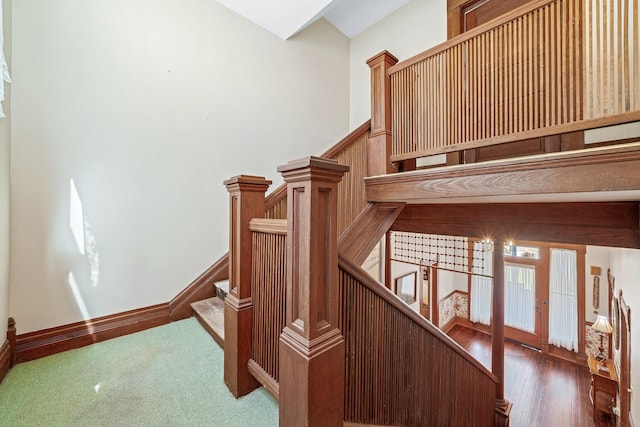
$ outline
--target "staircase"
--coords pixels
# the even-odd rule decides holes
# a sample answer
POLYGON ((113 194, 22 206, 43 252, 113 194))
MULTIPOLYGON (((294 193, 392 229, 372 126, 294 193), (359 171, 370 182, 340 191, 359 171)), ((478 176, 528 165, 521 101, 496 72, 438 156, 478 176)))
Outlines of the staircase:
POLYGON ((222 348, 224 345, 224 300, 228 292, 229 280, 214 283, 216 291, 216 296, 200 301, 195 302, 191 304, 195 316, 204 328, 222 348))

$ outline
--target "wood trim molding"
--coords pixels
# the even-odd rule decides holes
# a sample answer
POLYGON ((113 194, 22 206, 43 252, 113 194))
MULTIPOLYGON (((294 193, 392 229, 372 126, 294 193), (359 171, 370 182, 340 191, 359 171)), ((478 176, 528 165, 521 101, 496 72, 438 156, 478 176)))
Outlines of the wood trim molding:
POLYGON ((110 339, 170 323, 170 310, 167 303, 79 322, 24 334, 18 335, 16 346, 16 363, 28 361, 110 339))
POLYGON ((170 314, 170 320, 173 321, 184 319, 193 316, 193 311, 190 304, 195 302, 214 297, 216 293, 213 283, 217 281, 226 280, 229 278, 229 258, 228 253, 226 253, 182 291, 168 303, 170 314))
POLYGON ((11 366, 11 360, 12 358, 10 345, 8 340, 5 340, 3 344, 0 348, 0 384, 8 372, 11 366))

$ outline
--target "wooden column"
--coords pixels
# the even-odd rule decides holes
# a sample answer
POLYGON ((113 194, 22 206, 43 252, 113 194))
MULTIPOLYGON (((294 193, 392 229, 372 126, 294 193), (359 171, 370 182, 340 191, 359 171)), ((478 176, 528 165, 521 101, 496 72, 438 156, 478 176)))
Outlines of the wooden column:
POLYGON ((492 373, 498 378, 498 382, 496 386, 496 426, 508 426, 511 403, 505 400, 504 391, 504 341, 505 337, 504 328, 505 293, 504 276, 504 238, 497 238, 494 245, 493 270, 494 278, 492 312, 492 373))
POLYGON ((391 80, 388 73, 389 68, 397 63, 398 59, 388 52, 384 51, 366 61, 371 71, 371 129, 367 148, 368 168, 368 176, 373 176, 397 172, 397 167, 390 162, 392 137, 391 130, 391 80))
POLYGON ((288 163, 278 168, 287 184, 287 210, 288 214, 287 247, 286 325, 280 337, 280 395, 279 404, 280 426, 342 426, 344 415, 344 367, 345 359, 344 339, 338 327, 341 308, 338 283, 337 246, 337 185, 348 168, 332 160, 314 157, 309 157, 288 163))
POLYGON ((247 365, 251 353, 253 308, 251 296, 252 249, 252 234, 249 227, 250 219, 264 217, 264 209, 265 193, 271 182, 262 177, 240 175, 225 181, 225 185, 230 194, 230 234, 229 267, 229 292, 225 298, 224 319, 225 336, 224 351, 224 380, 231 393, 237 398, 247 394, 259 386, 257 380, 248 372, 247 365))

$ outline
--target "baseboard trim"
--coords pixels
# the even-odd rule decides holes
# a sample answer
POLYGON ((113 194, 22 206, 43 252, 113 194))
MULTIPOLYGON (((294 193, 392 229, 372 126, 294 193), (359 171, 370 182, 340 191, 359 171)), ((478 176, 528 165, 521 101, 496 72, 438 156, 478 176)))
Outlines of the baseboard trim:
POLYGON ((207 299, 215 296, 214 282, 228 279, 229 267, 229 257, 227 253, 198 277, 186 288, 173 299, 169 302, 170 316, 171 321, 181 320, 190 317, 194 314, 190 303, 207 299))
POLYGON ((17 336, 15 354, 15 364, 43 357, 140 331, 169 323, 170 319, 169 303, 157 305, 61 326, 24 334, 17 336))
POLYGON ((0 384, 8 372, 11 366, 11 348, 9 340, 5 340, 4 344, 0 348, 0 384))

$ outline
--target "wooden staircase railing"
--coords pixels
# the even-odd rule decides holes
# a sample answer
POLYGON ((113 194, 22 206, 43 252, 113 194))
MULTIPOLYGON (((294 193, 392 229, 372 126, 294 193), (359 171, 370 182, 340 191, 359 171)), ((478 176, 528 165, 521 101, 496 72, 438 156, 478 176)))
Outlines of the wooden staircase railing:
POLYGON ((345 421, 356 424, 406 426, 445 425, 450 426, 494 426, 496 377, 445 334, 402 302, 392 293, 350 260, 340 255, 339 262, 343 313, 340 328, 344 336, 346 352, 345 377, 345 421))
MULTIPOLYGON (((366 206, 366 199, 364 189, 364 179, 367 175, 367 144, 370 124, 368 120, 328 150, 319 157, 335 160, 339 163, 348 166, 349 170, 339 184, 338 191, 338 208, 340 213, 338 219, 338 232, 339 236, 350 226, 352 222, 366 206)), ((286 184, 283 184, 271 193, 265 201, 265 218, 283 219, 287 218, 286 184)))
POLYGON ((252 335, 251 356, 248 367, 250 373, 275 397, 279 398, 279 338, 285 324, 286 294, 285 290, 286 282, 286 246, 287 224, 286 220, 276 219, 253 219, 251 223, 253 254, 252 279, 253 324, 252 335))
MULTIPOLYGON (((234 236, 245 236, 245 227, 251 231, 251 295, 246 296, 246 282, 240 283, 236 298, 231 291, 231 332, 237 336, 225 344, 225 379, 236 396, 239 389, 246 393, 261 383, 279 400, 281 425, 333 426, 338 425, 496 425, 497 378, 438 329, 412 310, 358 266, 366 257, 367 253, 391 226, 403 208, 403 203, 369 204, 338 242, 337 229, 339 181, 347 168, 334 161, 307 157, 280 167, 287 184, 287 201, 291 216, 287 220, 256 218, 243 224, 241 208, 252 205, 255 211, 261 205, 258 187, 265 182, 256 177, 239 176, 226 182, 232 191, 232 211, 238 220, 230 227, 234 236), (246 388, 234 387, 244 376, 240 354, 247 355, 245 372, 257 380, 246 388), (244 329, 235 326, 249 309, 252 317, 251 325, 244 323, 244 329), (227 354, 235 362, 227 369, 227 354), (238 377, 228 381, 227 375, 238 377)), ((248 266, 237 264, 231 269, 238 274, 247 271, 248 266)), ((246 243, 232 243, 231 247, 246 248, 246 243)), ((241 264, 244 258, 235 258, 241 264)))
MULTIPOLYGON (((607 126, 640 120, 640 75, 638 2, 625 0, 533 0, 522 7, 389 68, 391 91, 390 105, 392 120, 389 130, 392 134, 391 161, 398 161, 436 154, 607 126)), ((387 100, 382 98, 377 107, 383 109, 387 100)))

